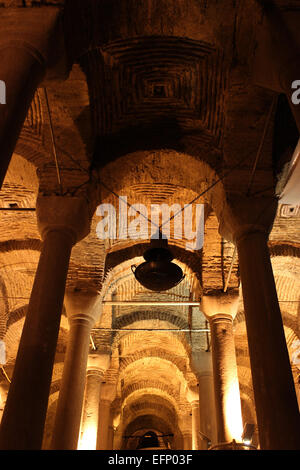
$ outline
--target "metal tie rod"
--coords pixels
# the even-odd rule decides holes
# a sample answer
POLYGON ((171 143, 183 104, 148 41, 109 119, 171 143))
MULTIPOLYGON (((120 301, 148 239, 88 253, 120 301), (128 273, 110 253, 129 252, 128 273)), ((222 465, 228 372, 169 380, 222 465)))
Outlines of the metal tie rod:
POLYGON ((200 307, 200 302, 194 301, 103 301, 102 303, 103 305, 112 306, 192 306, 196 307, 196 306, 200 307))

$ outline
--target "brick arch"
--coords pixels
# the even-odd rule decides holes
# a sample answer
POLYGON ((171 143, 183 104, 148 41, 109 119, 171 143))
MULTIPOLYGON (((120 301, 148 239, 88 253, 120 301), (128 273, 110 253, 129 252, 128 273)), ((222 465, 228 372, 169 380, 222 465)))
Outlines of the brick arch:
POLYGON ((3 339, 4 336, 7 328, 7 325, 9 317, 9 304, 7 298, 7 290, 6 285, 4 280, 1 275, 0 278, 0 293, 1 297, 0 302, 1 307, 0 314, 0 339, 3 339))
MULTIPOLYGON (((187 338, 188 333, 183 332, 178 333, 170 331, 160 333, 162 338, 165 334, 170 338, 171 338, 174 344, 181 344, 184 348, 188 357, 189 357, 191 349, 190 345, 187 338)), ((120 332, 117 332, 113 339, 112 344, 112 349, 117 348, 121 340, 125 338, 129 341, 134 342, 136 338, 140 338, 143 334, 142 330, 137 332, 124 330, 120 332)), ((130 324, 133 326, 135 323, 130 324)))
POLYGON ((134 311, 130 313, 114 319, 112 323, 112 328, 125 328, 130 325, 136 322, 141 321, 154 320, 159 319, 167 322, 174 327, 180 329, 188 329, 189 327, 188 322, 183 318, 177 315, 171 311, 164 311, 160 310, 154 310, 134 311))
POLYGON ((136 417, 147 412, 151 411, 151 414, 154 414, 158 416, 164 416, 167 422, 172 423, 173 425, 177 423, 177 411, 173 406, 172 408, 167 400, 162 400, 161 397, 155 396, 156 401, 151 401, 155 398, 144 395, 143 395, 142 399, 138 400, 126 405, 123 409, 123 424, 128 423, 132 417, 132 416, 136 417))
MULTIPOLYGON (((150 184, 160 183, 163 184, 172 184, 182 188, 192 189, 197 195, 208 189, 220 178, 216 171, 209 164, 193 155, 176 151, 163 146, 164 150, 144 151, 136 151, 120 157, 115 160, 110 162, 99 170, 99 179, 104 181, 106 186, 118 194, 121 194, 123 188, 145 183, 150 184)), ((221 212, 226 199, 222 182, 218 182, 205 195, 202 199, 212 207, 218 216, 221 212)), ((95 206, 99 203, 104 201, 112 194, 102 186, 95 202, 95 206)))
POLYGON ((163 393, 169 397, 173 397, 175 400, 179 400, 179 390, 174 392, 174 388, 160 381, 154 380, 148 379, 150 380, 141 380, 137 382, 132 383, 122 390, 122 399, 123 401, 133 393, 139 390, 143 389, 147 390, 148 389, 152 389, 157 390, 163 393))
POLYGON ((178 407, 171 401, 166 396, 160 395, 156 393, 155 395, 148 393, 143 393, 143 392, 138 395, 132 395, 127 398, 126 402, 123 407, 123 410, 132 408, 143 409, 147 406, 152 406, 158 409, 162 405, 170 410, 172 413, 177 414, 178 412, 178 407))
MULTIPOLYGON (((123 436, 132 435, 137 431, 141 429, 153 429, 159 431, 164 434, 177 434, 177 429, 176 429, 162 418, 158 416, 151 414, 142 414, 129 423, 128 423, 123 432, 123 436)), ((121 447, 124 451, 127 447, 127 441, 123 438, 122 447, 121 447)))
POLYGON ((7 328, 8 328, 16 322, 26 316, 27 311, 28 307, 28 304, 21 306, 13 311, 10 312, 9 318, 7 322, 7 328))
POLYGON ((288 243, 277 242, 269 241, 268 243, 270 255, 272 258, 278 256, 287 256, 300 258, 300 245, 296 244, 288 243))
POLYGON ((121 358, 120 362, 119 371, 121 373, 131 364, 141 359, 146 357, 150 357, 161 358, 173 363, 184 375, 186 371, 187 358, 179 357, 162 348, 146 348, 136 352, 130 356, 128 356, 124 359, 121 358))
POLYGON ((117 402, 115 408, 119 407, 124 409, 128 403, 133 403, 142 400, 144 401, 144 397, 149 397, 150 401, 151 400, 155 399, 162 400, 178 415, 180 411, 179 404, 179 396, 170 395, 170 389, 166 390, 161 385, 160 388, 155 387, 156 382, 152 381, 153 387, 144 388, 144 382, 140 381, 139 382, 135 382, 134 387, 131 388, 131 393, 127 394, 126 398, 119 399, 118 404, 117 402))

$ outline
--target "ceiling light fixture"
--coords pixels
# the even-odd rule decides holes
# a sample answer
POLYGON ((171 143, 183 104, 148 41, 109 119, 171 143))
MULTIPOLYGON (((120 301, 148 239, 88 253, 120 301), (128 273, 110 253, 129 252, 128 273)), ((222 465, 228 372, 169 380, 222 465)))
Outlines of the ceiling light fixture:
POLYGON ((147 289, 158 292, 169 290, 181 282, 185 276, 181 268, 176 264, 171 262, 174 258, 169 248, 167 239, 163 239, 159 231, 159 238, 156 237, 151 239, 150 244, 150 248, 146 250, 143 256, 145 260, 145 262, 138 266, 134 265, 131 266, 132 271, 136 279, 141 285, 147 289))

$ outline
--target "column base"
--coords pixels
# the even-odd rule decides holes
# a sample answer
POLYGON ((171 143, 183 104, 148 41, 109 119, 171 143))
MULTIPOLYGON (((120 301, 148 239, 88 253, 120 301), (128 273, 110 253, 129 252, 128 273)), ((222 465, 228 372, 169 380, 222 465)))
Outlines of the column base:
POLYGON ((234 440, 231 442, 219 443, 209 448, 208 450, 257 450, 256 447, 250 444, 246 444, 241 442, 237 442, 234 440))

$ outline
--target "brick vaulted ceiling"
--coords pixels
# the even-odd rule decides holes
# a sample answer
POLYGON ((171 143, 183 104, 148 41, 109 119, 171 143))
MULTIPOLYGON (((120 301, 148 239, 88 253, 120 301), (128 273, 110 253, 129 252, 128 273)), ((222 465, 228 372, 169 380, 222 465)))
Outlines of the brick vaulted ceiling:
MULTIPOLYGON (((0 2, 0 7, 32 8, 62 6, 68 74, 65 80, 46 82, 49 111, 44 88, 38 90, 31 105, 1 192, 0 206, 11 210, 1 212, 0 237, 0 286, 2 294, 0 331, 6 342, 8 355, 7 372, 11 375, 41 245, 34 211, 14 213, 13 208, 34 208, 38 191, 44 194, 88 195, 93 209, 102 201, 115 203, 117 194, 127 195, 129 203, 189 203, 220 176, 227 191, 237 197, 246 193, 269 113, 270 117, 251 188, 252 193, 273 194, 279 177, 296 146, 298 133, 285 97, 253 84, 253 64, 257 41, 257 31, 263 16, 261 2, 224 0, 102 0, 30 1, 0 2), (59 187, 53 154, 49 110, 52 117, 61 182, 59 187)), ((113 406, 116 417, 122 407, 125 425, 133 433, 147 424, 138 422, 140 415, 159 415, 155 402, 162 404, 162 430, 173 432, 174 416, 191 411, 182 391, 184 382, 193 389, 197 382, 188 358, 192 348, 207 349, 207 337, 183 333, 161 333, 149 340, 148 333, 119 331, 111 334, 108 329, 163 327, 183 329, 206 326, 203 315, 186 307, 169 307, 162 311, 155 308, 116 308, 113 312, 105 307, 93 334, 96 346, 101 351, 113 350, 111 366, 105 379, 107 383, 117 383, 117 394, 113 406), (149 376, 151 367, 157 371, 149 376)), ((185 250, 184 242, 170 240, 177 262, 182 265, 186 275, 184 282, 166 294, 153 295, 136 284, 130 266, 141 262, 146 242, 138 243, 134 240, 102 242, 96 236, 97 216, 93 216, 90 235, 73 248, 66 289, 92 289, 121 300, 157 299, 168 300, 199 298, 203 292, 223 288, 229 271, 234 246, 218 234, 217 205, 208 195, 197 200, 206 204, 204 246, 202 251, 185 250)), ((299 311, 295 302, 299 295, 299 249, 300 245, 299 212, 289 213, 280 208, 270 237, 270 247, 290 352, 299 335, 299 311)), ((242 301, 235 324, 237 358, 244 413, 254 419, 254 406, 242 301)), ((52 425, 67 339, 68 323, 63 315, 54 371, 45 438, 46 445, 52 425)), ((299 1, 279 1, 278 6, 284 11, 299 11, 299 1)), ((236 258, 228 288, 239 287, 239 267, 236 258)))

